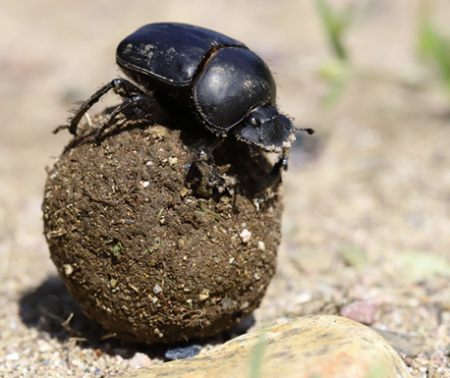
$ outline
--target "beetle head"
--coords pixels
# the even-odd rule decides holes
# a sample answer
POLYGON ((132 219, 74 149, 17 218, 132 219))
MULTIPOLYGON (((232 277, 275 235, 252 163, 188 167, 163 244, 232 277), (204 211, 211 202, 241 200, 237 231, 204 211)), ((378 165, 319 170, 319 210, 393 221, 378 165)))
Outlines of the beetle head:
POLYGON ((275 106, 263 105, 256 108, 250 113, 247 116, 236 129, 235 133, 238 140, 244 141, 249 144, 256 145, 268 152, 280 152, 284 149, 289 148, 295 138, 294 133, 294 127, 291 121, 286 116, 279 114, 275 106))

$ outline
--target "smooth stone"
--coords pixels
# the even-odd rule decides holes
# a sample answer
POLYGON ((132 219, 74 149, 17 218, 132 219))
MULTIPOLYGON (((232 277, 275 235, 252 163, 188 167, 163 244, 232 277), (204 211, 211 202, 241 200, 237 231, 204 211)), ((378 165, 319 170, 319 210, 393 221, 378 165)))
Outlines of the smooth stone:
POLYGON ((227 377, 242 378, 252 376, 263 378, 309 378, 313 377, 328 378, 411 378, 408 369, 400 357, 377 332, 352 320, 337 316, 320 315, 303 317, 285 324, 273 326, 264 330, 243 335, 228 342, 218 348, 190 359, 180 360, 119 375, 124 377, 145 378, 167 377, 174 378, 216 378, 227 377), (249 375, 256 362, 259 374, 249 375))

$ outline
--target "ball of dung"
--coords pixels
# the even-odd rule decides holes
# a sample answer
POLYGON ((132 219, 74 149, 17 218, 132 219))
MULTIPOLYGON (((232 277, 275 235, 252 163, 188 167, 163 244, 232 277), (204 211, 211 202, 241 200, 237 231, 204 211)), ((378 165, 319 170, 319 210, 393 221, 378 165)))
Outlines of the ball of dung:
POLYGON ((247 145, 229 138, 214 152, 214 162, 198 164, 198 135, 156 125, 136 124, 130 121, 120 130, 114 130, 96 144, 91 128, 72 141, 48 172, 43 206, 44 230, 52 259, 69 291, 81 304, 88 315, 125 341, 153 343, 158 342, 169 343, 214 335, 238 323, 258 307, 276 267, 276 254, 280 239, 281 207, 277 187, 266 189, 273 192, 271 198, 260 204, 255 201, 272 166, 263 154, 251 154, 247 145), (209 187, 204 165, 229 183, 209 187))

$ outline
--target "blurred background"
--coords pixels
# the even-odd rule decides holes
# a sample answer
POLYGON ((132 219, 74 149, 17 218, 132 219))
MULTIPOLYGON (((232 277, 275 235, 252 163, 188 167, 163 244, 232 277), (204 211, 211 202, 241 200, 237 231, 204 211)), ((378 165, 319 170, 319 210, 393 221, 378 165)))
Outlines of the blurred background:
MULTIPOLYGON (((28 302, 23 298, 51 282, 59 285, 42 232, 41 206, 47 166, 51 166, 70 138, 66 131, 53 136, 52 129, 66 121, 74 102, 88 98, 97 88, 119 75, 114 53, 118 42, 144 24, 164 21, 183 22, 213 29, 240 40, 267 61, 277 80, 279 109, 295 119, 296 127, 314 127, 317 133, 311 137, 300 136, 293 148, 289 169, 284 178, 284 200, 283 243, 279 252, 279 270, 261 307, 256 313, 256 328, 302 315, 323 313, 344 314, 350 303, 358 303, 369 316, 366 323, 388 333, 418 377, 433 365, 447 373, 450 329, 450 293, 447 282, 450 271, 450 126, 450 2, 443 0, 258 0, 123 1, 109 0, 65 2, 53 0, 11 2, 0 0, 0 117, 0 365, 13 377, 21 370, 44 376, 47 368, 60 369, 61 375, 103 372, 132 369, 137 355, 134 348, 98 356, 105 344, 95 347, 86 342, 68 349, 80 362, 70 367, 54 362, 71 341, 69 332, 56 320, 68 318, 71 309, 44 310, 43 304, 62 299, 50 290, 28 302)), ((94 108, 91 114, 119 101, 112 95, 94 108)), ((156 363, 149 356, 141 365, 156 363)))

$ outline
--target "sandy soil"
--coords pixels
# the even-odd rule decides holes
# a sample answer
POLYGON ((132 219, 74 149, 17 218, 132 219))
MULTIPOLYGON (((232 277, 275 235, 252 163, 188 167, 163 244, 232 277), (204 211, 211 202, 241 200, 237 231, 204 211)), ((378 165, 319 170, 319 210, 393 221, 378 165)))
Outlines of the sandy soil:
MULTIPOLYGON (((449 101, 434 74, 416 56, 417 0, 378 0, 351 29, 347 38, 355 71, 340 101, 330 108, 321 101, 329 89, 318 73, 331 56, 312 1, 175 1, 79 1, 65 4, 52 0, 37 2, 26 0, 18 2, 0 1, 0 23, 3 37, 0 41, 0 69, 3 77, 0 92, 0 280, 0 376, 99 376, 162 362, 162 348, 119 344, 115 339, 99 340, 103 332, 86 318, 63 287, 50 260, 42 232, 41 205, 46 174, 43 167, 51 165, 69 139, 68 133, 50 134, 54 127, 64 122, 73 102, 87 98, 96 88, 118 75, 113 56, 117 42, 141 25, 159 21, 180 21, 212 28, 243 41, 269 62, 278 82, 280 109, 296 119, 296 125, 316 127, 318 133, 310 139, 300 138, 293 151, 289 170, 285 176, 285 212, 278 272, 260 309, 256 311, 257 327, 312 313, 339 313, 346 304, 363 299, 375 304, 376 312, 373 326, 381 330, 407 361, 415 377, 449 376, 450 296, 447 281, 450 274, 450 206, 448 165, 450 157, 449 101), (76 342, 87 335, 98 336, 95 342, 76 342), (69 325, 63 322, 74 312, 69 325)), ((450 11, 450 3, 440 0, 437 17, 444 27, 450 11)), ((113 95, 95 109, 115 103, 113 95)), ((336 7, 350 2, 335 0, 336 7)))

